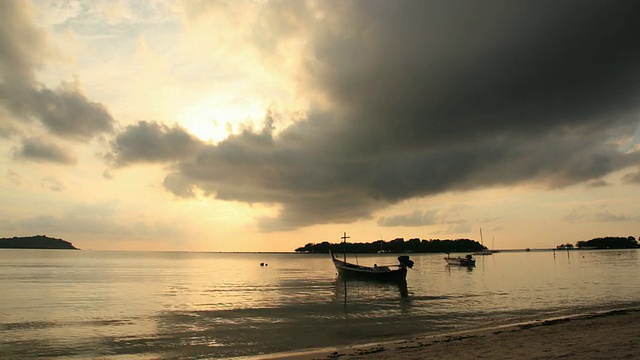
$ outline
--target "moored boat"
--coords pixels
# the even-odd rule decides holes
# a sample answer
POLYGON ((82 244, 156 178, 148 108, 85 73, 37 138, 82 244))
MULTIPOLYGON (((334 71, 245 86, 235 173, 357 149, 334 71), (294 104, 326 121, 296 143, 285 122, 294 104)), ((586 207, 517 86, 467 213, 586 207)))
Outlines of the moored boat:
MULTIPOLYGON (((404 255, 398 256, 399 264, 393 265, 383 265, 379 266, 375 263, 373 267, 350 263, 346 261, 346 253, 343 260, 336 258, 333 252, 329 251, 333 263, 340 276, 347 278, 354 278, 385 281, 405 281, 406 278, 407 268, 412 268, 414 263, 408 256, 404 255)), ((344 232, 343 243, 348 238, 344 232)))
POLYGON ((468 266, 475 266, 476 260, 474 260, 471 254, 467 255, 463 258, 458 256, 454 258, 449 256, 449 255, 445 258, 444 259, 449 265, 468 266))
POLYGON ((475 255, 492 255, 493 253, 493 251, 486 248, 485 249, 472 253, 475 255))

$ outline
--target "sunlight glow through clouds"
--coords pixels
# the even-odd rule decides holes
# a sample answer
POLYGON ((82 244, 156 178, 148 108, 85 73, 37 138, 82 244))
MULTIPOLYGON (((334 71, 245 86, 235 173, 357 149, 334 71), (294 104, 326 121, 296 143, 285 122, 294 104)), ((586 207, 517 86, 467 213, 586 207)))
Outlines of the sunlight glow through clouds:
POLYGON ((240 125, 254 124, 259 125, 262 121, 265 115, 265 104, 261 104, 256 101, 253 102, 248 99, 240 99, 234 98, 228 95, 219 94, 215 94, 187 108, 183 113, 178 116, 179 123, 187 129, 191 133, 204 141, 208 141, 216 143, 226 138, 232 133, 236 132, 240 125))

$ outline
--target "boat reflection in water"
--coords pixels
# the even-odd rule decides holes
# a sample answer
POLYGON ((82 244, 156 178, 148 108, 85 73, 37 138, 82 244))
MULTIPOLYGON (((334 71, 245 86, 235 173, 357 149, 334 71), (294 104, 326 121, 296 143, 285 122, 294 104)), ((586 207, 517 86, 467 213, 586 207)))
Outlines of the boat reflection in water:
POLYGON ((395 336, 407 332, 407 327, 412 327, 411 316, 414 305, 412 297, 408 296, 407 286, 406 282, 396 283, 347 278, 347 279, 339 275, 335 278, 333 299, 334 311, 332 315, 332 333, 339 334, 340 341, 348 345, 368 343, 374 338, 376 339, 395 336), (371 323, 380 325, 372 327, 371 323))
POLYGON ((339 274, 336 279, 335 292, 336 298, 344 299, 345 304, 349 296, 362 300, 363 299, 379 299, 383 298, 389 300, 397 298, 395 294, 399 294, 401 298, 408 298, 408 288, 406 280, 394 282, 384 281, 375 281, 349 277, 346 278, 339 274))

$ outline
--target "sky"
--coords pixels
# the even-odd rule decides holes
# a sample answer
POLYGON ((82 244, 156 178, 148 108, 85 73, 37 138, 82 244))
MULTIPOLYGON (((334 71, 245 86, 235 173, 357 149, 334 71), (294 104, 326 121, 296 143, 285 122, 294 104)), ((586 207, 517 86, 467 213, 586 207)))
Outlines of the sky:
POLYGON ((640 39, 640 3, 631 1, 465 1, 345 0, 291 1, 252 0, 28 1, 9 0, 0 4, 0 237, 43 235, 68 240, 81 249, 175 251, 291 251, 308 243, 338 242, 345 231, 353 242, 402 239, 475 239, 494 249, 545 248, 605 236, 640 236, 640 39))

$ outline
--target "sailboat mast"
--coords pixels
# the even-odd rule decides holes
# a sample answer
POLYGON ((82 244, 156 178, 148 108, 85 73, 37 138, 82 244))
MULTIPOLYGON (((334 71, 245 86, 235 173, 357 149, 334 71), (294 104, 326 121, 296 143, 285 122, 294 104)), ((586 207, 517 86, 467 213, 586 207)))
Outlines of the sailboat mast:
POLYGON ((482 230, 480 226, 481 243, 481 245, 484 247, 483 239, 482 230))
POLYGON ((346 264, 346 240, 351 237, 346 235, 346 233, 345 231, 343 237, 340 238, 343 239, 343 253, 344 261, 346 264))

